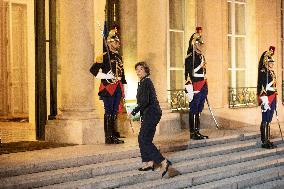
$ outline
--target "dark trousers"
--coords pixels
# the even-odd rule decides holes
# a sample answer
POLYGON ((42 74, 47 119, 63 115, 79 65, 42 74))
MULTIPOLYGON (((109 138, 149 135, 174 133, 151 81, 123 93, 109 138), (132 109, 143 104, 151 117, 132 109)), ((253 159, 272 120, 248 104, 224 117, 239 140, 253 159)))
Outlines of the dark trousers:
POLYGON ((120 88, 119 85, 116 89, 116 90, 113 96, 107 97, 102 97, 103 103, 104 101, 104 106, 105 114, 110 115, 116 115, 118 111, 118 109, 120 102, 122 93, 120 88))
POLYGON ((203 108, 204 108, 204 104, 208 93, 208 86, 206 85, 204 85, 200 91, 199 93, 194 94, 193 100, 191 101, 189 106, 190 108, 190 112, 194 113, 192 114, 197 114, 201 112, 202 112, 203 108))
POLYGON ((138 138, 138 142, 139 144, 142 161, 143 162, 153 161, 157 164, 159 164, 165 159, 153 143, 153 139, 155 134, 157 124, 158 124, 161 118, 161 115, 153 112, 151 112, 151 115, 143 115, 141 118, 141 126, 138 138))
POLYGON ((267 112, 262 112, 262 122, 271 122, 273 117, 274 112, 276 108, 276 97, 272 102, 270 106, 271 109, 266 111, 267 112))

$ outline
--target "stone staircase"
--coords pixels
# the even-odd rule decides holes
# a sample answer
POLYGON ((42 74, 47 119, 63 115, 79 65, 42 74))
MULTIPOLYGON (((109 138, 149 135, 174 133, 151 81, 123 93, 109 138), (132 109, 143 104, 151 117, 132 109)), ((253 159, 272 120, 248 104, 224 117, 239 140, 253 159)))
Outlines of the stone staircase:
POLYGON ((117 152, 111 152, 100 154, 46 162, 41 162, 34 164, 17 165, 0 169, 0 188, 50 188, 54 189, 61 188, 67 189, 76 188, 126 188, 130 189, 151 188, 171 189, 176 188, 209 189, 245 188, 258 189, 276 189, 284 188, 284 144, 279 137, 273 140, 278 146, 278 148, 269 150, 260 148, 259 138, 259 134, 246 134, 199 141, 191 141, 188 143, 168 145, 160 148, 167 158, 172 161, 173 165, 170 169, 168 175, 161 179, 161 173, 158 171, 153 171, 141 172, 137 170, 141 164, 139 154, 139 150, 136 148, 125 149, 117 152), (169 177, 173 175, 177 175, 174 177, 169 177))

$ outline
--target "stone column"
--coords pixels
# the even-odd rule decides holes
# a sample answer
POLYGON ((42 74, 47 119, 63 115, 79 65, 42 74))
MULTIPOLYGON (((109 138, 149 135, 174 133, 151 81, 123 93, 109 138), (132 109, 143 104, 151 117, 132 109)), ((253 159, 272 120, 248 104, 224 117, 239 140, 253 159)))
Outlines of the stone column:
POLYGON ((166 134, 180 131, 180 118, 179 114, 171 113, 168 106, 167 97, 167 44, 168 22, 168 1, 160 0, 145 0, 141 1, 137 1, 137 53, 138 61, 145 61, 149 64, 151 71, 151 78, 154 84, 157 93, 158 99, 163 110, 163 115, 157 130, 159 134, 166 134))
POLYGON ((58 43, 58 61, 60 66, 61 78, 60 86, 58 88, 61 92, 61 105, 59 108, 62 113, 57 116, 57 120, 49 121, 46 127, 46 141, 63 142, 80 144, 95 143, 103 142, 103 128, 97 128, 98 125, 102 125, 101 120, 96 119, 93 109, 93 99, 94 79, 92 75, 90 74, 89 69, 93 62, 94 58, 93 48, 94 44, 93 35, 93 0, 72 1, 66 0, 59 0, 57 5, 59 14, 58 21, 59 40, 58 43))

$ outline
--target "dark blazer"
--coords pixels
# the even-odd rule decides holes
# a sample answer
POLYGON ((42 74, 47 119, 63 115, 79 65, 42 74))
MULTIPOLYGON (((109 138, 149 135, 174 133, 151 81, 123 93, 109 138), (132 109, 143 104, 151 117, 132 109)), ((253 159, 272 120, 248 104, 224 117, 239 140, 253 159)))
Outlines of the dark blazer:
POLYGON ((136 94, 137 102, 138 106, 132 110, 131 114, 134 115, 140 111, 140 114, 142 118, 146 115, 149 114, 161 116, 162 112, 158 101, 154 86, 150 78, 149 77, 145 77, 138 82, 137 96, 136 94))
MULTIPOLYGON (((122 84, 127 84, 125 77, 124 69, 123 64, 122 58, 119 54, 115 52, 109 51, 110 58, 108 57, 108 53, 106 53, 106 52, 96 58, 96 62, 94 63, 90 69, 90 72, 95 76, 96 76, 101 68, 103 74, 104 73, 106 74, 111 70, 113 74, 114 72, 115 77, 119 77, 122 79, 120 80, 122 84), (109 58, 110 60, 111 63, 109 63, 109 58)), ((110 85, 111 81, 112 80, 101 79, 101 84, 99 92, 100 97, 101 96, 111 96, 110 93, 108 85, 110 85)), ((119 86, 121 85, 117 85, 116 87, 119 86)))
MULTIPOLYGON (((202 62, 202 55, 204 59, 204 56, 202 54, 195 52, 194 56, 194 58, 192 53, 188 54, 185 60, 185 81, 191 80, 191 82, 196 82, 201 81, 205 79, 205 77, 194 77, 193 75, 194 69, 198 67, 202 62), (194 64, 193 62, 194 60, 194 64)), ((197 71, 197 74, 206 74, 206 69, 204 68, 202 68, 197 71)))

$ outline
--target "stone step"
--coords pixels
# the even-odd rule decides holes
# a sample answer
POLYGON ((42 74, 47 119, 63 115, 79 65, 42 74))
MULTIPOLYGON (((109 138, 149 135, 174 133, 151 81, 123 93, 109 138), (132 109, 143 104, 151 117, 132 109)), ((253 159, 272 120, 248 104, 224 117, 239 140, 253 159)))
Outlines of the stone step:
MULTIPOLYGON (((42 186, 59 183, 76 180, 84 179, 94 177, 100 175, 111 174, 113 173, 126 171, 135 170, 140 166, 140 158, 132 158, 128 159, 118 160, 94 164, 81 166, 48 171, 31 174, 16 176, 12 177, 4 178, 0 181, 0 185, 7 187, 17 186, 23 182, 22 186, 28 186, 33 187, 42 186), (42 178, 39 183, 38 178, 42 178)), ((234 142, 227 144, 222 144, 217 146, 213 146, 203 147, 176 152, 171 154, 167 154, 168 158, 175 162, 181 162, 176 164, 175 165, 183 172, 189 167, 191 168, 186 172, 192 171, 194 166, 199 164, 198 160, 211 163, 214 162, 211 167, 224 164, 230 164, 242 161, 243 158, 247 160, 260 157, 265 157, 270 155, 275 154, 276 150, 269 150, 265 151, 261 150, 255 150, 255 140, 249 140, 247 141, 242 141, 234 142), (226 154, 241 151, 245 151, 238 154, 225 155, 221 156, 222 154, 226 154), (212 160, 211 156, 216 156, 212 160), (188 162, 190 162, 188 166, 188 162)), ((196 171, 199 166, 193 169, 196 171)))
MULTIPOLYGON (((268 182, 282 178, 278 175, 283 175, 284 166, 282 165, 283 166, 274 167, 254 172, 232 177, 225 179, 207 183, 202 185, 191 187, 189 188, 192 189, 222 189, 226 188, 227 189, 234 188, 243 189, 251 186, 252 187, 260 184, 264 182, 268 182)), ((281 183, 279 187, 278 186, 275 188, 279 189, 283 183, 281 183)))
POLYGON ((282 177, 279 179, 274 180, 259 184, 249 187, 245 188, 248 189, 284 189, 284 177, 282 177))
MULTIPOLYGON (((1 179, 0 184, 0 188, 31 188, 45 186, 53 188, 62 187, 66 184, 68 188, 74 185, 70 181, 79 180, 75 183, 83 182, 83 186, 89 186, 93 184, 93 181, 87 181, 93 179, 86 179, 94 177, 103 180, 93 186, 98 186, 101 188, 108 187, 108 182, 103 181, 107 181, 110 176, 119 174, 122 178, 118 179, 119 185, 127 185, 132 183, 135 184, 141 181, 146 182, 152 179, 160 179, 160 173, 155 170, 155 174, 150 177, 146 174, 136 171, 140 164, 140 157, 135 158, 126 158, 112 161, 104 160, 101 163, 89 164, 77 167, 73 167, 31 174, 1 179), (52 184, 67 182, 59 185, 54 185, 52 184), (134 174, 134 182, 130 179, 134 174)), ((228 143, 224 142, 214 146, 209 140, 205 141, 211 145, 206 145, 202 147, 196 147, 182 151, 168 153, 166 156, 174 162, 174 167, 182 173, 185 174, 224 165, 229 165, 234 163, 256 159, 274 155, 277 154, 283 154, 283 150, 282 143, 277 149, 269 150, 260 149, 257 143, 258 139, 256 140, 252 137, 244 138, 244 139, 240 141, 229 139, 224 139, 224 141, 232 141, 228 143), (203 162, 206 166, 195 166, 203 162)), ((280 139, 273 140, 276 144, 281 143, 280 139)), ((117 184, 117 180, 113 181, 117 184)), ((104 159, 103 155, 101 158, 104 159)))
MULTIPOLYGON (((185 171, 187 169, 179 170, 183 168, 183 166, 177 165, 177 169, 174 165, 172 169, 176 168, 178 172, 179 171, 183 173, 182 175, 175 177, 171 179, 161 179, 161 172, 157 171, 142 172, 135 170, 110 174, 107 175, 97 176, 94 178, 86 179, 65 183, 44 187, 45 188, 83 188, 87 187, 94 188, 113 188, 126 185, 132 185, 125 188, 149 188, 149 187, 153 188, 157 187, 158 188, 162 186, 168 188, 173 188, 178 182, 179 184, 177 188, 181 188, 181 183, 185 184, 182 187, 190 186, 192 184, 200 184, 211 181, 228 177, 228 170, 233 170, 229 176, 231 176, 245 173, 244 169, 248 172, 252 172, 271 167, 276 166, 279 164, 278 160, 283 156, 284 150, 283 146, 278 149, 278 155, 257 159, 253 158, 253 155, 250 160, 247 155, 248 153, 247 151, 244 159, 239 163, 235 163, 231 165, 227 165, 219 167, 221 163, 216 165, 217 168, 211 168, 214 167, 214 163, 210 164, 210 157, 206 160, 199 160, 204 162, 204 165, 199 167, 195 165, 195 170, 189 168, 185 171), (216 179, 216 175, 220 175, 216 179)), ((276 150, 272 150, 276 154, 277 152, 276 150)), ((268 149, 263 151, 269 151, 268 149)), ((227 158, 221 158, 224 160, 227 158)))
MULTIPOLYGON (((139 149, 133 147, 129 149, 121 149, 120 151, 110 152, 106 152, 104 153, 85 156, 79 156, 70 158, 54 160, 50 161, 46 160, 42 162, 40 160, 36 162, 24 164, 16 165, 0 165, 0 178, 10 177, 13 176, 22 175, 53 170, 61 169, 69 167, 77 167, 85 165, 95 164, 100 163, 117 160, 140 157, 139 149)), ((166 146, 162 146, 159 148, 162 153, 179 151, 189 149, 193 149, 197 148, 210 146, 224 144, 232 142, 243 141, 259 138, 259 134, 251 134, 247 134, 235 135, 219 138, 211 139, 196 141, 191 140, 186 143, 174 144, 170 144, 166 146)))
MULTIPOLYGON (((212 186, 215 184, 219 186, 219 183, 222 189, 227 188, 231 188, 223 184, 224 180, 228 180, 232 177, 236 177, 240 176, 244 174, 252 174, 256 173, 261 170, 265 170, 273 168, 283 167, 279 161, 283 161, 284 158, 277 155, 275 156, 269 157, 231 165, 210 169, 208 169, 192 173, 183 174, 172 178, 166 179, 158 179, 137 184, 120 187, 126 189, 144 189, 148 188, 155 189, 161 188, 165 189, 186 188, 184 187, 193 188, 198 187, 206 189, 211 187, 209 183, 213 183, 212 186)), ((273 178, 278 178, 278 174, 276 174, 273 178)), ((281 170, 282 169, 277 169, 277 173, 281 170)))
POLYGON ((276 155, 283 155, 284 153, 284 145, 280 145, 277 149, 271 150, 255 149, 251 149, 244 151, 231 153, 229 154, 200 158, 193 160, 189 161, 185 161, 173 164, 173 168, 174 168, 183 174, 186 173, 194 172, 203 170, 213 168, 240 163, 248 161, 256 160, 262 158, 268 157, 276 155))

